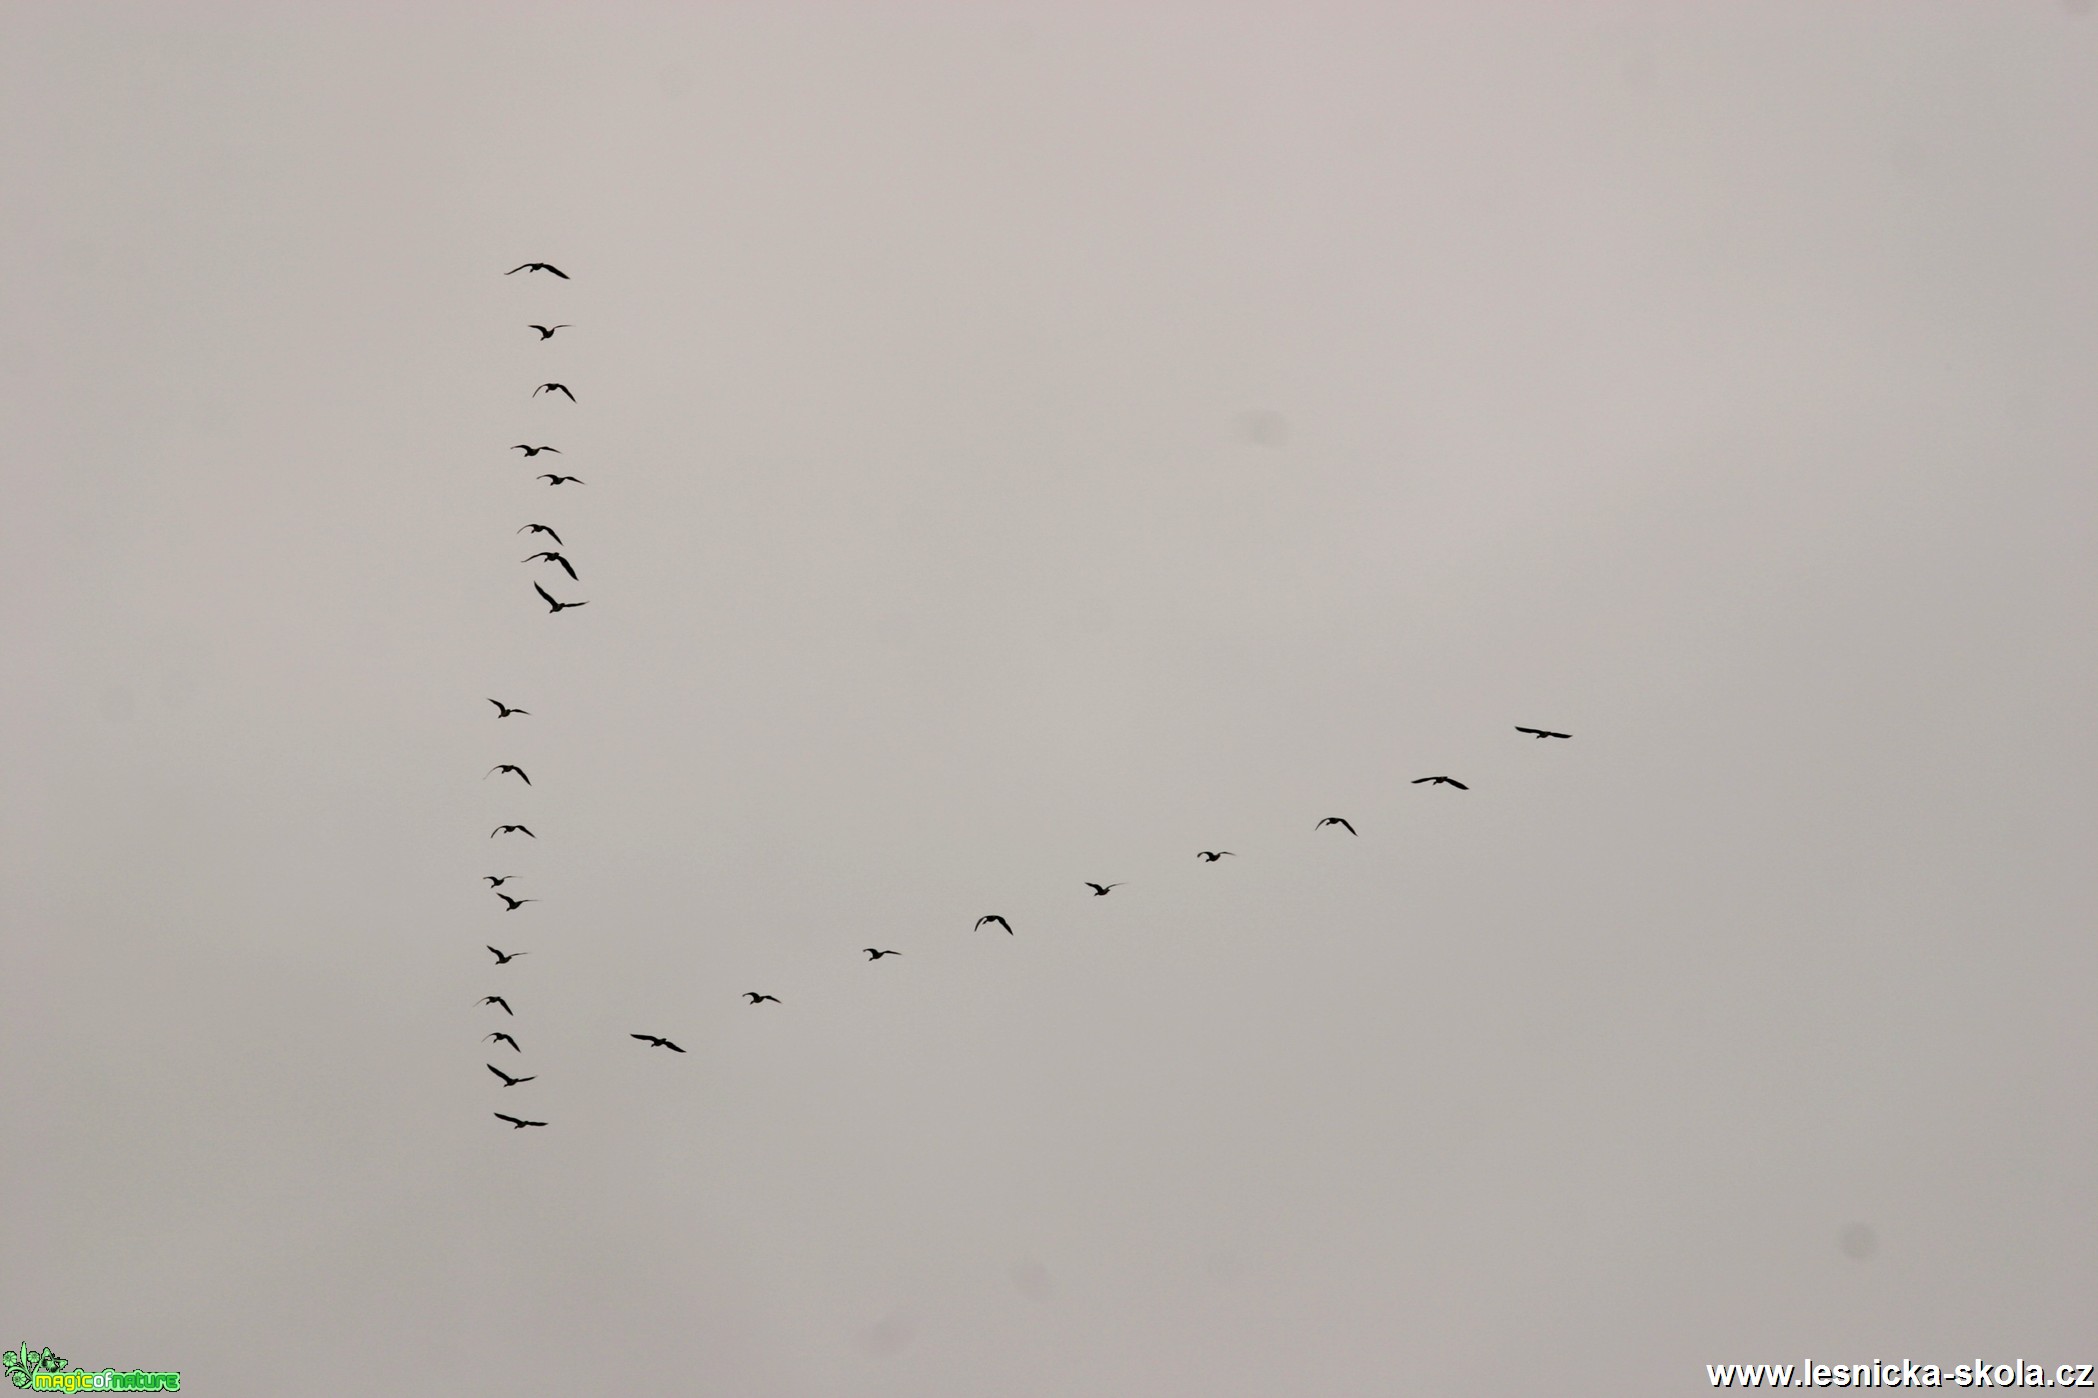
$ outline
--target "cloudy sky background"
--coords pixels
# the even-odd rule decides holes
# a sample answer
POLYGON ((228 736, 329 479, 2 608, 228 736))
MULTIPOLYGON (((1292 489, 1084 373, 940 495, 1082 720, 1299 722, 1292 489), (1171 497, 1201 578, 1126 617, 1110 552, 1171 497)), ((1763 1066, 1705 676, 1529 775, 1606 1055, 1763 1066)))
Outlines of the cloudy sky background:
POLYGON ((177 1368, 200 1394, 542 1392, 616 1377, 681 1392, 845 1398, 1697 1391, 1714 1360, 2091 1360, 2098 1263, 2093 507, 2098 355, 2098 16, 2065 4, 1309 6, 56 6, 0 7, 0 164, 9 545, 1 554, 0 1015, 0 1334, 99 1367, 177 1368), (557 528, 581 580, 523 559, 531 520, 557 528), (507 914, 478 879, 508 872, 536 903, 507 914), (548 616, 530 582, 588 607, 548 616))

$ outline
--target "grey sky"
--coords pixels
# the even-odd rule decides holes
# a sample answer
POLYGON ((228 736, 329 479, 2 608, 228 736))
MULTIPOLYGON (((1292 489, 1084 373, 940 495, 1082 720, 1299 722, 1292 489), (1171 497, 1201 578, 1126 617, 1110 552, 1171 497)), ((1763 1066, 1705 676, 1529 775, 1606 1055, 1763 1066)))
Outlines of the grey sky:
POLYGON ((545 1393, 619 1377, 674 1393, 846 1397, 1702 1392, 1708 1361, 2098 1360, 2093 550, 2098 16, 2065 4, 1436 6, 50 6, 0 6, 7 664, 0 666, 1 1334, 100 1367, 177 1368, 200 1394, 545 1393), (581 579, 525 563, 527 520, 554 525, 581 579), (492 872, 539 902, 508 914, 478 880, 492 872), (549 617, 530 582, 588 607, 549 617))

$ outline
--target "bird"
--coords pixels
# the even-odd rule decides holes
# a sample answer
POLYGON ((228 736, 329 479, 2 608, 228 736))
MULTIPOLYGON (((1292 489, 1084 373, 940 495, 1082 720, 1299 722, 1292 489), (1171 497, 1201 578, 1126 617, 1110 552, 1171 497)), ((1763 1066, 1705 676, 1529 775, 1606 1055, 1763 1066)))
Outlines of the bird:
POLYGON ((536 1075, 518 1077, 514 1077, 491 1065, 485 1065, 503 1081, 503 1086, 508 1087, 535 1080, 536 1075))
POLYGON ((531 396, 537 396, 542 392, 550 393, 559 392, 570 397, 572 402, 577 401, 571 390, 564 384, 549 382, 536 387, 531 396))
POLYGON ((555 486, 564 483, 587 483, 580 478, 570 475, 564 475, 549 473, 545 473, 535 478, 547 481, 550 485, 555 486))
POLYGON ((501 1006, 507 1014, 514 1016, 514 1011, 508 1006, 507 1002, 503 997, 491 995, 483 998, 479 1003, 484 1005, 489 1004, 495 1004, 501 1006))
POLYGON ((542 1127, 549 1124, 543 1121, 530 1121, 518 1118, 501 1113, 493 1113, 497 1118, 512 1123, 515 1129, 522 1129, 529 1126, 538 1126, 542 1127))
POLYGON ((901 954, 893 950, 880 950, 870 947, 864 949, 871 961, 875 961, 884 956, 891 956, 901 954))
POLYGON ((499 825, 491 834, 491 838, 503 833, 516 832, 521 832, 532 838, 536 839, 536 835, 526 827, 520 824, 510 824, 506 825, 499 825))
POLYGON ((561 454, 558 449, 543 445, 536 447, 520 443, 522 444, 514 444, 512 449, 524 450, 528 458, 544 452, 552 452, 556 454, 561 454))
POLYGON ((496 964, 503 965, 518 957, 529 953, 523 952, 506 953, 492 946, 486 946, 497 958, 496 964))
POLYGON ((528 711, 506 705, 501 701, 491 698, 487 700, 498 708, 498 718, 504 718, 514 715, 530 716, 528 711))
POLYGON ((532 532, 545 534, 552 538, 557 545, 562 545, 563 542, 555 531, 546 525, 534 523, 523 526, 516 533, 532 532))
POLYGON ((1344 818, 1328 816, 1319 821, 1314 829, 1330 825, 1337 825, 1347 829, 1351 835, 1357 834, 1350 822, 1344 818))
POLYGON ((1469 790, 1468 785, 1448 776, 1431 776, 1412 780, 1412 784, 1432 783, 1450 785, 1460 790, 1469 790))
POLYGON ((1235 855, 1230 851, 1201 851, 1196 855, 1201 860, 1212 863, 1216 862, 1222 857, 1235 855))
POLYGON ((484 1036, 486 1041, 500 1041, 508 1043, 515 1051, 521 1053, 521 1048, 515 1039, 509 1034, 498 1031, 484 1036))
POLYGON ((1013 935, 1013 930, 1005 917, 998 915, 985 915, 977 920, 975 927, 980 928, 987 923, 995 923, 1005 928, 1009 935, 1013 935))
POLYGON ((1516 725, 1515 730, 1521 733, 1530 734, 1539 739, 1550 738, 1569 739, 1571 735, 1566 733, 1527 727, 1516 725))
POLYGON ((534 272, 545 271, 564 279, 569 279, 567 275, 559 269, 550 264, 542 262, 529 262, 513 269, 504 275, 512 275, 519 271, 529 271, 534 272))
POLYGON ((521 768, 514 764, 501 764, 489 770, 488 774, 484 775, 484 781, 487 776, 503 772, 513 773, 520 777, 527 785, 531 784, 529 777, 521 768))
POLYGON ((1105 896, 1112 888, 1120 886, 1120 883, 1104 885, 1084 880, 1093 891, 1095 896, 1105 896))
POLYGON ((567 603, 557 601, 538 584, 534 583, 534 589, 550 606, 550 613, 557 614, 561 610, 588 605, 588 601, 567 603))
POLYGON ((666 1038, 645 1034, 636 1033, 629 1036, 647 1042, 650 1046, 663 1047, 681 1053, 686 1051, 666 1038))
POLYGON ((506 911, 515 911, 524 903, 541 900, 526 898, 520 899, 498 892, 497 896, 507 904, 506 911))
POLYGON ((755 992, 744 992, 752 1005, 767 1001, 775 1003, 780 1003, 776 997, 755 992))
POLYGON ((574 328, 568 324, 555 325, 551 327, 537 324, 532 324, 527 327, 538 331, 542 340, 550 339, 557 330, 563 328, 574 328))
POLYGON ((483 876, 485 880, 489 882, 492 888, 498 888, 504 883, 517 876, 513 874, 505 876, 483 876))
POLYGON ((572 565, 562 554, 552 551, 543 551, 520 561, 525 562, 544 560, 559 564, 573 580, 580 580, 572 565))

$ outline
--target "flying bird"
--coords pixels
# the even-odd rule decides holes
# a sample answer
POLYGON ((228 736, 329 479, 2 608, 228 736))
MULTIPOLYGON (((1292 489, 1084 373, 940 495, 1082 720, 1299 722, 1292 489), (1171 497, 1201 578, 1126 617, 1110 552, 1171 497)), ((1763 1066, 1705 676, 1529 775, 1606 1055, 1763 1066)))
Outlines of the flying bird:
POLYGON ((1105 896, 1112 888, 1122 886, 1118 883, 1103 885, 1084 880, 1093 891, 1095 896, 1105 896))
POLYGON ((561 454, 558 449, 543 445, 536 447, 525 444, 514 444, 512 449, 524 450, 528 458, 544 452, 552 452, 556 454, 561 454))
POLYGON ((529 262, 513 269, 504 275, 512 275, 519 271, 527 271, 534 272, 545 271, 563 279, 569 279, 567 275, 551 264, 540 262, 529 262))
POLYGON ((864 949, 871 961, 875 961, 884 956, 893 956, 901 953, 893 950, 880 950, 870 947, 864 949))
POLYGON ((1205 862, 1213 863, 1226 856, 1233 856, 1235 852, 1227 851, 1202 851, 1197 853, 1197 857, 1205 862))
POLYGON ((501 701, 491 698, 487 700, 498 708, 498 718, 504 718, 514 715, 520 715, 529 716, 529 711, 525 711, 520 708, 516 708, 505 705, 501 701))
POLYGON ((486 946, 497 958, 497 965, 507 964, 511 960, 529 953, 525 952, 506 953, 492 946, 486 946))
POLYGON ((531 396, 537 396, 543 392, 550 394, 554 392, 558 392, 570 397, 572 402, 577 401, 571 390, 564 384, 549 382, 536 387, 531 396))
POLYGON ((544 560, 555 563, 562 567, 574 581, 579 579, 572 565, 562 554, 552 551, 543 551, 520 561, 525 562, 544 560))
POLYGON ((521 1053, 521 1048, 513 1037, 509 1034, 498 1031, 484 1036, 486 1041, 499 1041, 508 1043, 515 1051, 521 1053))
POLYGON ((521 527, 517 532, 523 533, 528 531, 545 534, 552 538, 557 545, 562 545, 563 542, 555 531, 549 527, 542 524, 530 524, 521 527))
POLYGON ((508 1006, 507 1002, 503 997, 491 995, 483 998, 479 1003, 484 1005, 491 1004, 498 1005, 504 1009, 507 1014, 514 1016, 514 1011, 508 1006))
POLYGON ((1460 790, 1469 790, 1468 785, 1448 776, 1431 776, 1412 780, 1412 784, 1432 783, 1450 785, 1460 790))
POLYGON ((514 1077, 491 1065, 485 1065, 503 1081, 503 1086, 508 1087, 535 1080, 536 1075, 518 1077, 514 1077))
POLYGON ((588 483, 576 476, 545 473, 535 478, 544 480, 554 487, 564 483, 588 483))
POLYGON ((1537 739, 1552 738, 1567 739, 1572 736, 1566 733, 1527 727, 1518 725, 1514 727, 1518 732, 1532 735, 1537 739))
POLYGON ((1330 825, 1337 825, 1347 829, 1351 835, 1357 834, 1352 825, 1348 820, 1338 817, 1327 817, 1318 822, 1314 829, 1330 825))
POLYGON ((527 785, 531 784, 528 776, 521 767, 514 764, 501 764, 491 769, 484 777, 504 772, 513 773, 520 777, 527 785))
POLYGON ((497 891, 497 896, 507 904, 506 911, 515 911, 524 903, 541 900, 529 898, 515 898, 497 891))
POLYGON ((485 880, 489 882, 492 888, 497 888, 510 879, 516 877, 516 874, 504 876, 483 876, 485 880))
POLYGON ((1014 932, 1006 918, 999 915, 985 915, 977 920, 975 927, 979 929, 987 923, 994 923, 1004 927, 1010 936, 1014 932))
POLYGON ((493 1113, 497 1118, 512 1123, 515 1129, 522 1129, 529 1126, 538 1126, 542 1127, 549 1124, 543 1121, 530 1121, 518 1118, 501 1113, 493 1113))
POLYGON ((630 1034, 630 1037, 647 1042, 650 1046, 663 1047, 681 1053, 686 1051, 666 1038, 645 1034, 630 1034))
POLYGON ((561 610, 588 605, 588 601, 567 603, 557 601, 538 584, 534 583, 535 590, 549 605, 551 614, 557 614, 561 610))
POLYGON ((755 992, 744 992, 752 1005, 767 1001, 775 1003, 780 1003, 776 997, 755 992))
POLYGON ((537 324, 533 324, 528 327, 538 331, 542 341, 550 339, 557 330, 563 328, 574 328, 568 324, 557 325, 549 327, 537 324))
POLYGON ((498 826, 491 834, 491 838, 503 833, 520 832, 525 834, 529 837, 536 839, 536 835, 526 827, 520 824, 508 824, 498 826))

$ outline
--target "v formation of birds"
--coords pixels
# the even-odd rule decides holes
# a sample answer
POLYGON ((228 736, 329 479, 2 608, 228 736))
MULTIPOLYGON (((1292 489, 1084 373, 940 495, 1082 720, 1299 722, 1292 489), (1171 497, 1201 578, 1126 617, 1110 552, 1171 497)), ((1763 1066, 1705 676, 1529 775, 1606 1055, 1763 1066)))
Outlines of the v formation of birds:
MULTIPOLYGON (((541 900, 502 891, 517 874, 482 875, 507 914, 541 900)), ((576 567, 564 553, 547 549, 523 559, 559 568, 571 583, 580 582, 576 567)), ((553 615, 587 605, 587 600, 559 600, 536 580, 532 588, 553 615)), ((538 1074, 513 1075, 491 1063, 485 1065, 503 1091, 538 1080, 538 1074)), ((683 1055, 688 1051, 666 1036, 635 1031, 628 1036, 649 1048, 661 1048, 683 1055)), ((571 403, 580 402, 567 384, 549 381, 533 388, 530 398, 564 396, 571 403)), ((531 521, 515 532, 550 539, 558 550, 567 548, 560 535, 548 524, 531 521)), ((527 262, 504 275, 547 273, 565 283, 569 275, 548 262, 527 262)), ((520 765, 500 762, 483 777, 515 777, 522 786, 531 786, 531 779, 520 765)), ((974 930, 989 928, 1017 936, 1008 918, 989 912, 975 919, 974 930)), ((1470 785, 1446 774, 1412 778, 1412 785, 1445 786, 1468 792, 1470 785)), ((1313 833, 1332 827, 1353 837, 1359 834, 1349 819, 1328 815, 1315 821, 1313 833)), ((496 1111, 494 1116, 515 1130, 547 1126, 549 1122, 496 1111)), ((496 1031, 484 1035, 483 1042, 502 1045, 521 1056, 526 1050, 510 1032, 496 1031)), ((538 837, 523 823, 498 824, 489 837, 538 837)), ((498 720, 531 715, 531 711, 490 696, 498 720)), ((515 1019, 516 1013, 505 996, 490 993, 477 1003, 515 1019)), ((1570 733, 1516 724, 1515 731, 1536 739, 1569 739, 1570 733)), ((561 454, 558 447, 546 444, 516 443, 509 449, 523 452, 525 461, 544 453, 561 454)), ((741 993, 749 1008, 784 1003, 775 995, 754 990, 741 993)), ((499 968, 530 953, 486 945, 499 968)), ((1124 884, 1079 880, 1092 897, 1104 897, 1124 884)), ((571 324, 528 324, 543 344, 571 324)), ((869 964, 905 954, 893 948, 862 947, 869 964)), ((1201 850, 1194 857, 1210 866, 1237 854, 1230 850, 1201 850)), ((550 472, 535 477, 551 486, 586 483, 574 476, 550 472)))

